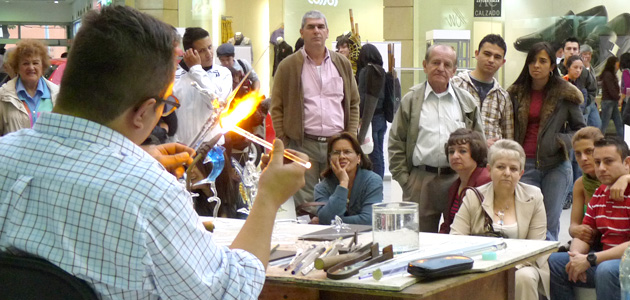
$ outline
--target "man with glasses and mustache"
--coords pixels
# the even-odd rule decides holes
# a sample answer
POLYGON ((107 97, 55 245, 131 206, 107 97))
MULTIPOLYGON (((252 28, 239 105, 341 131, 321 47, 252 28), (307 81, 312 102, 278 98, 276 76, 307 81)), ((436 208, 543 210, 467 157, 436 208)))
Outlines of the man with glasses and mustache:
MULTIPOLYGON (((34 255, 87 282, 100 299, 256 299, 262 289, 271 247, 270 243, 275 216, 281 204, 304 184, 304 168, 296 163, 283 164, 283 144, 276 140, 270 159, 260 178, 257 199, 246 222, 229 247, 217 245, 193 209, 191 196, 183 185, 138 144, 144 141, 163 114, 172 112, 177 103, 170 97, 175 69, 175 48, 178 39, 175 28, 127 6, 107 6, 100 10, 87 13, 75 38, 62 82, 58 99, 51 113, 43 113, 32 128, 11 133, 0 138, 0 247, 1 255, 34 255)), ((191 164, 194 150, 181 145, 154 146, 155 156, 176 158, 165 154, 181 153, 191 164)), ((296 153, 303 159, 308 159, 304 154, 296 153)))

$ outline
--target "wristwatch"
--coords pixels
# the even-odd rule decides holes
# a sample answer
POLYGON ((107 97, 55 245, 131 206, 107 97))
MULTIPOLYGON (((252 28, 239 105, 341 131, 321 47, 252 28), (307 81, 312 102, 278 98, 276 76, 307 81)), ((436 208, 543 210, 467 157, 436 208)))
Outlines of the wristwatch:
POLYGON ((592 266, 596 266, 597 260, 597 256, 593 253, 589 253, 587 256, 587 260, 590 264, 592 266))

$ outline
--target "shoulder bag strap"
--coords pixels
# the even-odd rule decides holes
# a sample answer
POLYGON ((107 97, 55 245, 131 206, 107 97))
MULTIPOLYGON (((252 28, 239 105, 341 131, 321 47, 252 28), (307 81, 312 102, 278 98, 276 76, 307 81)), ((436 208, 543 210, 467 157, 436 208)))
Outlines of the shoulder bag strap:
POLYGON ((479 200, 481 209, 484 215, 484 227, 487 233, 488 232, 494 232, 493 223, 491 216, 490 217, 484 209, 483 210, 482 204, 484 200, 484 196, 474 187, 469 186, 464 190, 464 194, 466 190, 472 190, 475 194, 479 200))

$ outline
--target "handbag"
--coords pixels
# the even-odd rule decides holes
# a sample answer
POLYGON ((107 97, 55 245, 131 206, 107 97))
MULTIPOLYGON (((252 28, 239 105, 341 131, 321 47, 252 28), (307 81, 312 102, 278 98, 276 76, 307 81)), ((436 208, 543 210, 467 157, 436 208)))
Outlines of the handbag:
MULTIPOLYGON (((488 215, 486 211, 481 209, 484 215, 484 233, 478 234, 470 234, 476 236, 492 237, 507 238, 502 232, 494 230, 492 217, 488 215)), ((473 191, 477 197, 481 205, 482 205, 484 198, 482 194, 474 187, 467 187, 464 191, 469 189, 473 191)))

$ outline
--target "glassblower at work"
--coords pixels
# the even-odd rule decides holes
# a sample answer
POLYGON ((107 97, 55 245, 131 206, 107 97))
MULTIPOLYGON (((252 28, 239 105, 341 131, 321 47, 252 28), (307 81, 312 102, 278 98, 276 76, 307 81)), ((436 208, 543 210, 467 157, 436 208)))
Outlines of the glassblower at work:
MULTIPOLYGON (((73 42, 73 51, 68 60, 57 101, 52 113, 43 113, 32 128, 9 134, 0 139, 0 198, 5 209, 0 212, 0 251, 33 255, 44 259, 88 283, 100 298, 227 299, 251 299, 259 296, 264 282, 274 220, 279 207, 304 184, 304 168, 296 163, 283 163, 284 144, 276 140, 269 162, 260 178, 257 199, 243 227, 229 247, 216 245, 190 204, 190 194, 158 161, 171 161, 195 153, 189 148, 172 144, 150 147, 155 158, 137 145, 145 140, 164 112, 175 70, 175 48, 179 41, 175 28, 127 6, 107 6, 98 11, 88 11, 73 42)), ((181 164, 168 167, 175 172, 181 164)), ((305 154, 293 153, 307 160, 305 154)))

